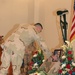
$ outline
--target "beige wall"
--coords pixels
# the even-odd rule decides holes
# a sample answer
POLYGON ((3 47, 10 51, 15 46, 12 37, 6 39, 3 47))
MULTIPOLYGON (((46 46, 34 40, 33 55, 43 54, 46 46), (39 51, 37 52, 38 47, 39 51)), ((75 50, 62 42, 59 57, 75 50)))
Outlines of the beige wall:
POLYGON ((73 0, 0 0, 0 35, 6 35, 7 32, 12 28, 14 24, 19 23, 32 23, 39 22, 43 24, 44 28, 43 33, 42 31, 42 35, 46 41, 47 44, 50 49, 53 50, 56 48, 58 48, 63 44, 61 31, 60 26, 59 20, 59 16, 57 16, 56 12, 58 11, 56 10, 62 9, 60 10, 66 9, 70 12, 67 14, 68 30, 68 38, 69 36, 69 32, 71 23, 72 13, 73 0))
POLYGON ((4 35, 12 28, 14 24, 21 23, 32 23, 34 19, 34 11, 33 6, 34 8, 34 2, 33 1, 35 0, 0 0, 0 35, 4 34, 2 35, 4 35))

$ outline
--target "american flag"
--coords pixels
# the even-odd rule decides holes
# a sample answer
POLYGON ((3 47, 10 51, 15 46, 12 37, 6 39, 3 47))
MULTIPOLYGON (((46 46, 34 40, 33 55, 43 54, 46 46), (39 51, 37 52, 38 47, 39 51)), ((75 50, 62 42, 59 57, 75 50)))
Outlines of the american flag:
POLYGON ((73 11, 74 9, 73 14, 72 23, 70 36, 70 40, 71 42, 75 40, 75 0, 74 1, 74 7, 73 11))

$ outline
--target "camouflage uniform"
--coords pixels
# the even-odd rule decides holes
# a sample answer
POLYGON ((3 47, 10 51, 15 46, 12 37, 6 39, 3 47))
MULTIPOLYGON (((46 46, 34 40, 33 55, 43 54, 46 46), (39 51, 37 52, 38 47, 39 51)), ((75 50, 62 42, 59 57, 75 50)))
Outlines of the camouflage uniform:
POLYGON ((30 26, 26 27, 23 25, 21 26, 13 33, 11 35, 5 42, 6 43, 2 44, 3 50, 4 48, 1 59, 2 63, 0 73, 0 75, 6 75, 9 67, 10 66, 10 62, 12 62, 13 71, 13 75, 19 75, 20 73, 20 68, 22 64, 23 56, 24 58, 24 52, 26 51, 24 51, 26 47, 34 41, 36 40, 41 48, 42 48, 44 53, 48 58, 50 56, 50 52, 44 42, 37 34, 34 28, 34 26, 30 26))

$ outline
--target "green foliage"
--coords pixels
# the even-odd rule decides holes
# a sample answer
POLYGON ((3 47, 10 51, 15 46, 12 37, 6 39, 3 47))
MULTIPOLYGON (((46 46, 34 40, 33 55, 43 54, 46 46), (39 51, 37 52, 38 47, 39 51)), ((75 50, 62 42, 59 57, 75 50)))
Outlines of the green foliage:
POLYGON ((38 51, 37 49, 37 51, 33 53, 33 57, 31 61, 32 62, 33 62, 30 66, 29 64, 29 68, 31 68, 28 72, 28 74, 31 74, 37 72, 39 73, 41 70, 39 70, 39 68, 43 62, 44 58, 43 51, 42 50, 38 51))

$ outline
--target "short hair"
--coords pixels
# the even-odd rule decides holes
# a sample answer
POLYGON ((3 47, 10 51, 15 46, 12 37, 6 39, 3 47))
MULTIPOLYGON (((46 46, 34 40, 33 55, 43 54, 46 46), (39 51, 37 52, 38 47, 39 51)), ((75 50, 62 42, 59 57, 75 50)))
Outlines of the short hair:
POLYGON ((43 30, 43 27, 41 23, 36 23, 33 25, 37 26, 37 25, 41 27, 43 30))

